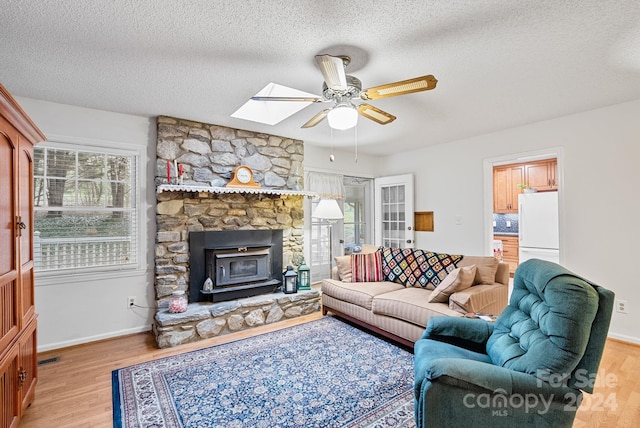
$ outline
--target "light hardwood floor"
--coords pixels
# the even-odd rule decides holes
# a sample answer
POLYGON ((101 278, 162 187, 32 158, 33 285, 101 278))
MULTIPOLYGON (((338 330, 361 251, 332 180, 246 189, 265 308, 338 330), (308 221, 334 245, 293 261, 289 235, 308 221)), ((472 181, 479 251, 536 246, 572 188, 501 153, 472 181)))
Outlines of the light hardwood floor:
MULTIPOLYGON (((42 360, 54 357, 61 359, 57 362, 39 366, 39 379, 36 391, 36 398, 20 423, 19 428, 112 427, 111 382, 111 372, 115 369, 155 359, 236 340, 321 318, 320 312, 310 315, 169 349, 157 349, 152 333, 143 333, 41 353, 38 359, 42 360)), ((586 395, 573 427, 637 427, 640 423, 640 346, 612 340, 608 340, 594 395, 586 395)))

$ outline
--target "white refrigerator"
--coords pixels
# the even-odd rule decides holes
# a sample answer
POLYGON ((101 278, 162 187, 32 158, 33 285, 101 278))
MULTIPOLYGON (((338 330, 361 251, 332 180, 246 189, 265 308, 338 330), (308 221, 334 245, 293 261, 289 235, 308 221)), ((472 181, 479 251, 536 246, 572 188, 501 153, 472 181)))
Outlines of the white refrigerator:
POLYGON ((559 237, 558 214, 558 192, 543 192, 519 194, 519 263, 535 258, 559 263, 559 237))

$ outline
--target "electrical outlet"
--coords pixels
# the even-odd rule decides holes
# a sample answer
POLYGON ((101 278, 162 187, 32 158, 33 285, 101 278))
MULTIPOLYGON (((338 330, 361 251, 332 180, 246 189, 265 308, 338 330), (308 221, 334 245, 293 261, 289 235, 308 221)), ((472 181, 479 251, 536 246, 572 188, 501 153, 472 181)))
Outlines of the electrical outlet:
POLYGON ((128 309, 132 309, 134 308, 136 303, 135 304, 136 297, 134 296, 128 296, 127 299, 127 307, 128 309))
POLYGON ((616 299, 616 312, 623 313, 627 314, 627 302, 626 300, 616 299))

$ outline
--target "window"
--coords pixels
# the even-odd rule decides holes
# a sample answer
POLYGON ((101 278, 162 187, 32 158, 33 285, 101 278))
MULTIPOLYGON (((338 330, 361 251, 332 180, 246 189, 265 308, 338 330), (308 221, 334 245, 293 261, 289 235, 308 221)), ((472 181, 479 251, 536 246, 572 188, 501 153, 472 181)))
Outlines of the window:
POLYGON ((136 168, 138 157, 136 152, 88 148, 78 149, 74 146, 51 143, 46 143, 35 147, 34 154, 34 262, 37 272, 63 272, 120 269, 124 267, 137 267, 137 222, 135 188, 136 168))
POLYGON ((344 208, 344 238, 345 246, 344 251, 346 255, 352 253, 354 248, 360 247, 364 244, 373 243, 369 236, 368 221, 371 213, 366 209, 369 203, 369 196, 371 185, 371 179, 344 176, 345 193, 344 208))

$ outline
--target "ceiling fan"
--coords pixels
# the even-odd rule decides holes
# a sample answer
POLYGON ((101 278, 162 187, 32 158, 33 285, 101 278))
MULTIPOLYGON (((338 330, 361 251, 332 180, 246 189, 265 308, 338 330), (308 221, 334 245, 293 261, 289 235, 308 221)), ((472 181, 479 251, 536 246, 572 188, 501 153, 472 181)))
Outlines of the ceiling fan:
POLYGON ((231 116, 274 125, 313 103, 333 103, 331 107, 322 110, 305 123, 301 128, 309 128, 315 126, 327 118, 331 129, 348 129, 356 125, 358 114, 382 125, 393 122, 397 117, 363 101, 372 100, 434 89, 438 80, 432 75, 428 75, 369 88, 363 90, 361 82, 358 78, 346 74, 346 68, 351 61, 350 56, 335 56, 325 54, 314 56, 324 78, 322 89, 322 97, 272 83, 268 85, 231 116), (269 111, 269 105, 278 103, 284 110, 277 112, 269 111))

